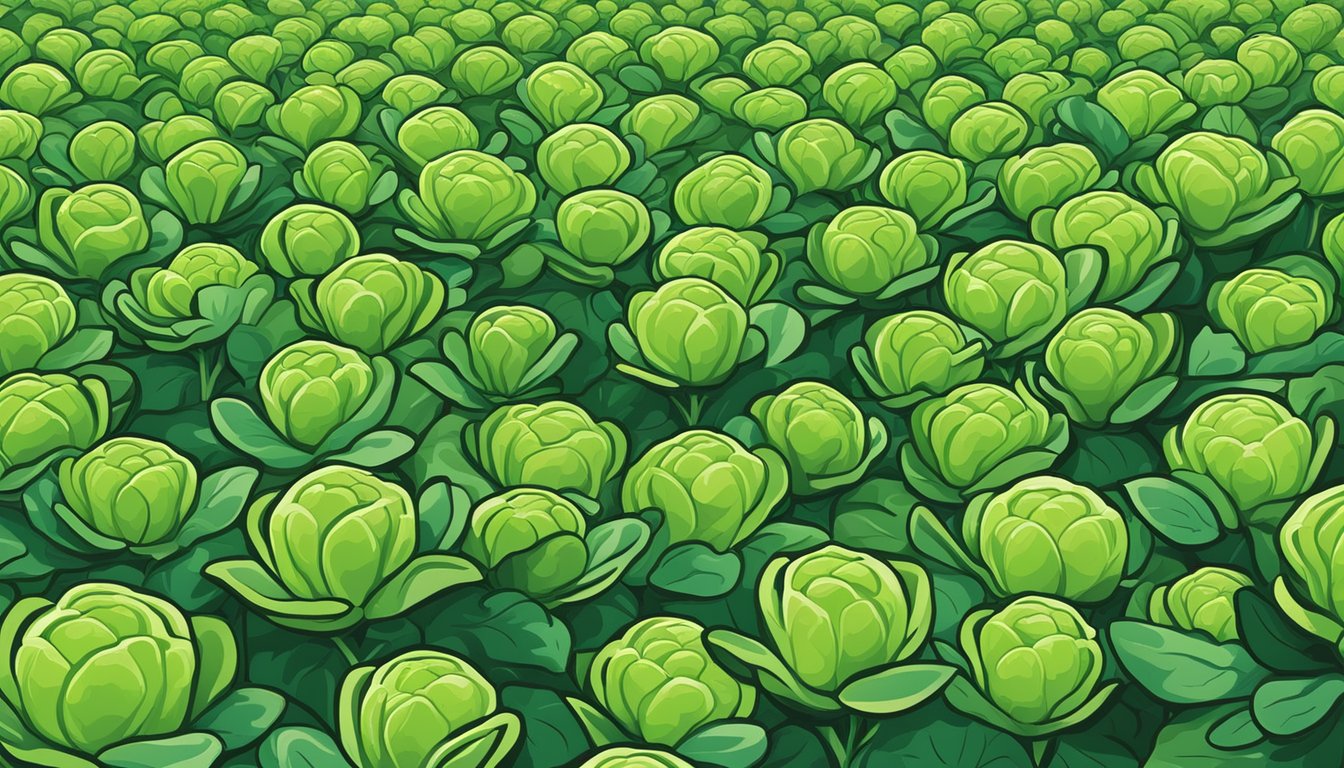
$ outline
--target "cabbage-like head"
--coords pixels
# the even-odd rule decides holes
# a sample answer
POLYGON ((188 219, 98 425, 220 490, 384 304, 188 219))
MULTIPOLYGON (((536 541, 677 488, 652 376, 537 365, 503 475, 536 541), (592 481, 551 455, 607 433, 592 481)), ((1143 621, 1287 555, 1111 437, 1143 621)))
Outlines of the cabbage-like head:
POLYGON ((627 450, 626 437, 612 422, 596 422, 580 407, 561 401, 550 401, 539 404, 519 404, 500 407, 487 417, 477 431, 476 456, 487 473, 503 486, 536 486, 558 491, 574 490, 588 497, 596 497, 603 485, 615 475, 624 464, 627 450))
POLYGON ((1124 573, 1129 544, 1125 520, 1105 499, 1091 489, 1058 477, 1040 476, 1022 480, 1008 488, 971 503, 963 520, 965 542, 993 578, 995 590, 1004 595, 1039 593, 1074 601, 1095 602, 1107 599, 1117 588, 1124 573))
POLYGON ((928 635, 932 621, 932 591, 928 575, 920 565, 903 561, 887 562, 834 544, 801 555, 774 560, 763 572, 758 596, 766 631, 788 667, 805 685, 832 694, 857 676, 903 661, 917 652, 928 635))
POLYGON ((996 612, 981 612, 968 617, 961 630, 962 647, 971 663, 975 683, 992 703, 1018 723, 1029 725, 1043 724, 1072 714, 1091 698, 1100 680, 1103 668, 1103 653, 1094 628, 1069 604, 1050 597, 1024 596, 996 612))
POLYGON ((844 292, 857 295, 869 295, 879 293, 899 278, 927 266, 937 258, 936 248, 920 236, 914 218, 904 211, 877 206, 861 205, 843 209, 824 226, 818 225, 808 243, 807 261, 825 282, 844 292))
POLYGON ((1149 616, 1156 623, 1190 631, 1202 632, 1219 643, 1238 640, 1235 604, 1235 594, 1241 589, 1252 585, 1252 580, 1241 571, 1215 566, 1205 566, 1186 575, 1170 584, 1160 586, 1153 593, 1149 602, 1149 616))
POLYGON ((786 496, 789 470, 777 452, 767 448, 749 450, 727 435, 707 430, 689 430, 653 446, 631 466, 622 483, 622 505, 629 514, 656 508, 663 516, 669 543, 700 542, 718 551, 726 551, 752 535, 786 496))
POLYGON ((1197 406, 1182 425, 1175 426, 1167 434, 1163 444, 1164 453, 1172 469, 1188 470, 1206 475, 1224 491, 1240 512, 1247 514, 1263 504, 1290 499, 1302 493, 1311 486, 1320 470, 1315 454, 1324 448, 1317 445, 1310 426, 1278 402, 1264 395, 1232 393, 1214 396, 1197 406))
POLYGON ((688 619, 655 616, 636 623, 622 635, 606 644, 596 655, 590 668, 589 682, 596 700, 613 719, 641 742, 674 747, 696 729, 728 719, 750 715, 755 705, 754 690, 733 678, 709 655, 703 640, 704 628, 688 619))

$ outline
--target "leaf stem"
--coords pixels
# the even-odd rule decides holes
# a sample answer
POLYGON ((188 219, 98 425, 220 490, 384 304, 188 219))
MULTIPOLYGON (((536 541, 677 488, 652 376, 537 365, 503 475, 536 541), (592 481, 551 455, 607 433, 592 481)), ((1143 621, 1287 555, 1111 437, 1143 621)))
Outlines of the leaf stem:
POLYGON ((198 371, 200 386, 200 399, 202 403, 208 402, 212 396, 219 377, 223 369, 224 356, 222 348, 215 351, 213 355, 213 360, 210 360, 211 354, 206 348, 197 348, 194 353, 198 363, 198 371))
POLYGON ((682 417, 688 427, 694 427, 699 424, 707 397, 704 393, 687 393, 684 404, 680 397, 674 395, 671 400, 674 406, 682 417))
POLYGON ((333 644, 352 667, 359 665, 360 659, 350 644, 342 637, 334 634, 331 638, 333 644))

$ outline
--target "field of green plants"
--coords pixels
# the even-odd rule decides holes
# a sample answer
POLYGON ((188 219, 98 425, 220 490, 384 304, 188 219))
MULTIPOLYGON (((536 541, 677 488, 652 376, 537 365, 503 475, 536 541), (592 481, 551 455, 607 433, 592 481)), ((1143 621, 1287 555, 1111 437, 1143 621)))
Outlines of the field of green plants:
POLYGON ((1330 768, 1344 755, 1344 102, 1344 20, 1336 0, 268 0, 0 0, 0 766, 84 768, 1330 768))

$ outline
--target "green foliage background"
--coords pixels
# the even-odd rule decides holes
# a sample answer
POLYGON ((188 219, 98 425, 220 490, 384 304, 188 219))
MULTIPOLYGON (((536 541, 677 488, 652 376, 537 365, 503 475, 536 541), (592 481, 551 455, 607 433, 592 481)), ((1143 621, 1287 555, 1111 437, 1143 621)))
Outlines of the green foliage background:
POLYGON ((0 17, 0 407, 1 762, 47 766, 355 766, 359 768, 783 766, 1320 766, 1341 754, 1344 490, 1337 418, 1344 409, 1344 342, 1339 309, 1344 247, 1344 20, 1336 4, 1261 0, 765 0, 466 2, 8 0, 0 17))

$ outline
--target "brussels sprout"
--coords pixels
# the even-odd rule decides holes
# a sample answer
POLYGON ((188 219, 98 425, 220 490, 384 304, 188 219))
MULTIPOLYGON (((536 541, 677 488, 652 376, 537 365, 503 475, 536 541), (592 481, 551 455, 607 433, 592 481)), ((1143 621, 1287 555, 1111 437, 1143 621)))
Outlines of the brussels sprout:
POLYGON ((839 191, 863 180, 873 170, 869 158, 876 159, 876 154, 870 147, 858 141, 847 127, 830 119, 813 119, 794 124, 782 131, 777 141, 778 164, 783 173, 793 184, 798 194, 819 190, 839 191))
POLYGON ((100 280, 116 262, 145 250, 149 243, 150 231, 138 198, 124 187, 108 183, 94 183, 72 190, 51 187, 44 192, 38 204, 38 239, 45 252, 55 259, 62 268, 78 278, 100 280))
POLYGON ((1185 72, 1182 86, 1198 106, 1205 108, 1223 104, 1238 104, 1249 95, 1253 86, 1252 76, 1243 66, 1235 61, 1216 59, 1207 59, 1197 63, 1185 72))
POLYGON ((584 541, 587 525, 582 511, 570 501, 552 491, 540 488, 514 488, 484 499, 473 508, 463 544, 463 552, 490 572, 493 582, 502 589, 514 589, 534 597, 544 599, 578 580, 588 567, 588 551, 584 541))
POLYGON ((1067 311, 1067 282, 1063 263, 1050 250, 1032 243, 1002 240, 987 245, 972 253, 954 255, 944 276, 944 296, 952 315, 983 333, 990 341, 1004 347, 999 354, 1008 354, 1031 346, 1049 336, 1064 319, 1067 311))
POLYGON ((1238 640, 1234 599, 1236 591, 1252 585, 1251 579, 1240 571, 1207 565, 1184 576, 1170 584, 1158 587, 1149 598, 1148 614, 1155 623, 1207 634, 1220 643, 1238 640))
POLYGON ((610 747, 591 757, 582 764, 579 768, 694 768, 691 764, 673 753, 654 749, 623 747, 610 747))
POLYGON ((374 387, 374 370, 368 361, 356 351, 323 341, 303 339, 280 350, 263 367, 258 384, 263 406, 270 422, 290 443, 311 449, 321 445, 333 432, 352 418, 367 401, 374 387))
POLYGON ((749 307, 760 301, 778 276, 781 264, 778 256, 763 249, 768 243, 758 235, 738 232, 721 227, 704 226, 692 228, 669 239, 659 251, 654 267, 655 276, 661 281, 685 277, 699 277, 714 283, 743 307, 749 307))
POLYGON ((423 330, 439 316, 445 304, 445 287, 439 278, 415 265, 384 254, 368 254, 350 258, 336 266, 313 286, 291 286, 303 318, 338 342, 369 355, 380 355, 423 330))
POLYGON ((1344 573, 1338 553, 1338 543, 1344 530, 1344 486, 1335 486, 1317 493, 1301 501, 1279 530, 1278 540, 1286 572, 1275 585, 1274 592, 1277 603, 1284 614, 1309 632, 1339 646, 1344 639, 1344 601, 1337 586, 1344 573), (1306 598, 1308 605, 1299 603, 1298 596, 1306 598))
POLYGON ((522 76, 522 64, 509 52, 497 46, 482 45, 470 48, 459 55, 452 65, 450 75, 452 82, 469 96, 487 96, 499 93, 512 86, 522 76))
POLYGON ((1344 108, 1344 65, 1335 65, 1323 69, 1316 73, 1312 81, 1312 91, 1316 99, 1329 108, 1337 112, 1344 108))
POLYGON ((80 130, 71 138, 68 153, 71 163, 84 178, 93 181, 115 181, 130 171, 135 161, 135 135, 127 126, 112 120, 92 122, 80 130))
POLYGON ((1084 246, 1098 249, 1104 258, 1105 270, 1097 294, 1098 301, 1108 301, 1126 295, 1140 284, 1151 269, 1171 255, 1173 244, 1162 219, 1148 206, 1121 192, 1096 191, 1083 194, 1066 201, 1056 212, 1038 213, 1032 222, 1033 230, 1044 230, 1038 236, 1063 251, 1084 246))
POLYGON ((926 124, 941 136, 946 137, 955 119, 968 109, 987 100, 986 92, 979 84, 959 75, 946 75, 933 82, 923 97, 921 105, 921 113, 926 124))
POLYGON ((0 101, 17 110, 41 117, 48 112, 77 100, 77 95, 72 94, 73 86, 67 77, 57 69, 49 65, 35 62, 28 62, 15 67, 0 82, 0 101))
POLYGON ((702 101, 712 109, 726 116, 733 116, 733 106, 740 97, 752 91, 751 84, 740 78, 728 76, 722 76, 709 79, 696 86, 696 90, 702 101))
POLYGON ((596 74, 607 71, 614 71, 634 58, 634 54, 627 41, 606 32, 592 31, 576 38, 565 51, 565 58, 590 73, 596 74))
POLYGON ((993 42, 992 36, 985 34, 974 18, 963 13, 954 12, 943 14, 928 22, 921 31, 920 40, 945 66, 964 58, 978 58, 984 53, 985 47, 993 42))
POLYGON ((613 267, 625 263, 646 245, 652 233, 652 221, 648 210, 639 199, 626 193, 610 189, 595 189, 578 192, 564 199, 558 207, 555 217, 556 230, 561 244, 568 252, 585 265, 613 267))
POLYGON ((399 486, 358 468, 330 464, 307 474, 285 489, 258 521, 259 531, 264 537, 275 576, 290 594, 307 600, 334 599, 361 607, 380 586, 413 557, 416 539, 416 512, 410 496, 399 486))
POLYGON ((493 766, 512 749, 520 734, 520 722, 515 714, 500 711, 495 688, 468 661, 438 650, 409 650, 381 664, 354 667, 342 683, 337 710, 342 747, 358 768, 416 768, 445 760, 444 765, 493 766))
POLYGON ((1269 34, 1258 34, 1250 37, 1239 45, 1236 52, 1236 59, 1247 71, 1251 78, 1254 89, 1284 84, 1296 79, 1302 68, 1301 53, 1293 44, 1281 37, 1269 34))
POLYGON ((934 228, 952 212, 964 205, 967 200, 967 171, 965 165, 959 160, 926 150, 918 150, 900 154, 885 167, 879 180, 879 188, 883 197, 893 205, 911 214, 922 228, 934 228))
POLYGON ((227 60, 218 56, 202 56, 187 61, 181 71, 177 90, 182 99, 194 105, 202 107, 211 104, 219 88, 228 81, 241 78, 242 74, 227 60))
POLYGON ((769 208, 772 195, 771 181, 768 173, 743 156, 727 154, 713 158, 693 169, 678 181, 673 194, 673 206, 679 218, 687 225, 719 225, 734 229, 748 229, 761 220, 769 208))
POLYGON ((1011 0, 985 0, 976 5, 973 16, 983 29, 999 37, 1004 37, 1025 25, 1028 21, 1028 15, 1025 4, 1011 0))
POLYGON ((24 178, 7 166, 0 165, 0 226, 6 225, 28 215, 33 206, 32 189, 24 178))
POLYGON ((858 62, 838 69, 825 80, 822 92, 826 103, 852 127, 861 127, 895 102, 897 95, 897 85, 892 77, 876 65, 865 62, 858 62))
POLYGON ((1344 17, 1338 9, 1324 3, 1313 3, 1296 8, 1288 13, 1279 26, 1281 34, 1299 50, 1305 52, 1321 50, 1339 33, 1344 24, 1344 17))
POLYGON ((230 44, 227 51, 227 56, 231 62, 253 80, 259 83, 265 83, 280 63, 284 55, 281 41, 269 35, 257 34, 237 39, 230 44))
POLYGON ((703 642, 704 628, 689 620, 670 617, 654 617, 640 621, 599 650, 590 667, 589 682, 595 698, 617 723, 643 743, 675 746, 695 730, 727 719, 749 716, 755 707, 755 690, 733 679, 709 654, 703 642))
POLYGON ((545 50, 556 36, 557 27, 554 21, 548 17, 534 14, 521 14, 507 21, 500 35, 501 41, 512 50, 520 54, 534 53, 545 50))
POLYGON ((392 78, 384 85, 381 95, 383 101, 403 114, 409 114, 432 104, 440 98, 446 89, 444 85, 428 77, 417 74, 403 74, 392 78))
POLYGON ((784 88, 772 87, 744 94, 733 103, 732 112, 735 117, 757 130, 775 131, 795 123, 807 116, 807 102, 801 95, 784 88))
POLYGON ((621 129, 627 136, 639 138, 644 145, 645 156, 651 156, 684 143, 689 139, 701 115, 700 105, 683 96, 672 94, 665 94, 650 97, 635 103, 621 119, 621 129))
POLYGON ((1007 79, 1020 74, 1041 72, 1050 66, 1054 58, 1053 52, 1047 46, 1036 40, 1024 37, 1016 37, 1006 39, 989 49, 984 59, 1000 78, 1007 79))
POLYGON ((169 601, 117 584, 93 581, 72 586, 53 601, 35 596, 16 603, 6 615, 2 633, 8 645, 2 697, 19 719, 6 736, 7 748, 50 764, 91 764, 94 755, 115 744, 175 733, 218 700, 231 683, 237 671, 238 654, 231 631, 223 621, 212 617, 189 617, 169 601))
POLYGON ((195 115, 177 115, 166 121, 148 123, 140 129, 139 136, 142 149, 147 156, 156 163, 164 162, 188 146, 202 140, 219 138, 218 130, 214 123, 195 115))
POLYGON ((586 120, 598 111, 605 97, 601 86, 586 72, 576 65, 566 62, 548 62, 535 69, 526 79, 524 88, 530 109, 548 129, 553 130, 562 126, 586 120))
POLYGON ((1096 102, 1119 121, 1131 139, 1138 140, 1150 135, 1167 131, 1195 114, 1196 106, 1188 101, 1181 90, 1154 72, 1144 69, 1135 69, 1116 76, 1097 90, 1096 102))
POLYGON ((1024 116, 1012 105, 1002 102, 989 102, 970 107, 953 122, 948 134, 948 147, 952 154, 977 164, 988 159, 1007 156, 1017 151, 1026 143, 1030 128, 1024 116))
POLYGON ((148 68, 159 74, 172 78, 179 78, 188 72, 188 65, 194 61, 217 58, 206 56, 203 48, 192 40, 167 40, 155 44, 144 54, 144 62, 148 68))
POLYGON ((418 194, 404 190, 401 199, 403 210, 423 232, 441 240, 486 240, 507 227, 529 219, 536 205, 536 191, 530 179, 498 158, 475 150, 459 150, 435 159, 424 166, 419 175, 418 194))
POLYGON ((70 336, 74 329, 76 317, 75 305, 61 285, 47 277, 19 272, 0 273, 0 337, 5 340, 0 346, 0 380, 13 373, 35 367, 44 355, 70 336))
POLYGON ((316 204, 296 204, 281 211, 268 221, 261 233, 260 250, 272 271, 285 277, 324 274, 336 265, 354 256, 359 251, 360 237, 352 221, 339 211, 316 204))
POLYGON ((1048 71, 1022 73, 1014 76, 1004 86, 1002 100, 1021 111, 1032 125, 1039 127, 1048 125, 1054 118, 1054 111, 1057 104, 1069 96, 1090 91, 1089 87, 1069 78, 1059 72, 1048 71))
POLYGON ((788 493, 788 469, 780 455, 770 448, 748 450, 733 438, 715 431, 689 430, 653 446, 631 466, 624 478, 621 495, 623 509, 630 514, 655 509, 662 513, 667 544, 697 542, 724 553, 751 536, 780 504, 788 493))
MULTIPOLYGON (((1131 13, 1125 12, 1125 18, 1114 16, 1112 18, 1120 28, 1127 26, 1119 35, 1116 41, 1117 51, 1123 61, 1137 62, 1146 59, 1150 60, 1163 53, 1175 53, 1179 45, 1170 32, 1161 27, 1151 24, 1132 24, 1136 17, 1131 13)), ((1140 12, 1147 13, 1147 8, 1140 12)))
POLYGON ((333 80, 337 85, 347 87, 365 101, 377 92, 397 73, 388 63, 375 59, 361 59, 338 72, 333 80))
POLYGON ((720 49, 714 38, 701 31, 682 26, 672 26, 648 37, 639 47, 640 59, 666 80, 674 82, 687 82, 714 64, 719 57, 720 49))
POLYGON ((66 503, 80 520, 100 535, 135 545, 157 544, 175 536, 194 507, 198 490, 196 466, 163 442, 135 437, 118 437, 105 441, 76 459, 67 459, 60 465, 59 484, 66 503))
POLYGON ((29 465, 35 465, 59 451, 68 449, 85 450, 103 437, 109 426, 109 392, 104 381, 93 377, 80 378, 58 373, 15 373, 0 382, 0 477, 29 465))
POLYGON ((542 310, 523 305, 493 307, 482 311, 473 318, 467 333, 471 370, 480 387, 492 395, 511 396, 520 392, 527 381, 529 375, 556 341, 557 330, 553 319, 542 310))
POLYGON ((777 86, 790 86, 812 70, 812 61, 807 51, 786 40, 772 40, 757 47, 747 53, 742 62, 742 72, 760 87, 777 86))
POLYGON ((376 177, 374 166, 369 159, 356 145, 337 140, 324 143, 313 149, 306 158, 302 167, 301 178, 308 192, 322 202, 351 215, 359 215, 371 204, 376 184, 380 179, 376 177))
MULTIPOLYGON (((1045 366, 1051 378, 1059 387, 1051 394, 1064 405, 1071 419, 1085 426, 1101 426, 1118 416, 1117 411, 1128 404, 1132 395, 1141 405, 1146 398, 1157 397, 1163 389, 1168 393, 1175 382, 1171 378, 1157 379, 1170 366, 1177 352, 1178 328, 1173 317, 1162 312, 1135 317, 1116 309, 1093 306, 1069 318, 1051 339, 1045 351, 1045 366)), ((1124 422, 1146 415, 1130 406, 1123 414, 1124 422)))
POLYGON ((655 290, 636 293, 629 301, 626 314, 629 332, 643 359, 655 372, 675 383, 697 386, 710 386, 720 383, 730 375, 742 359, 748 339, 749 322, 746 310, 715 283, 694 276, 667 281, 655 290))
POLYGON ((494 19, 487 11, 477 8, 465 8, 450 16, 450 28, 454 35, 460 39, 475 42, 486 39, 494 35, 496 30, 496 23, 494 19))
POLYGON ((884 61, 883 68, 893 77, 899 89, 907 89, 916 83, 931 77, 938 69, 938 61, 933 52, 924 46, 912 45, 903 48, 884 61))
POLYGON ((1069 70, 1074 73, 1086 78, 1094 83, 1100 83, 1110 72, 1113 65, 1109 55, 1103 50, 1092 47, 1086 47, 1075 50, 1070 60, 1069 70))
POLYGON ((345 42, 337 40, 321 40, 311 45, 304 54, 302 60, 302 68, 309 73, 321 73, 334 74, 350 64, 355 60, 357 54, 352 46, 345 42))
POLYGON ((234 202, 248 170, 247 161, 239 150, 227 142, 215 138, 193 144, 176 154, 167 164, 164 176, 168 193, 189 224, 211 224, 219 222, 234 202))
POLYGON ((1071 723, 1094 712, 1113 686, 1097 691, 1103 667, 1102 649, 1094 630, 1071 605, 1049 597, 1023 596, 998 611, 984 610, 969 614, 961 628, 961 644, 971 666, 974 683, 984 696, 1016 725, 1039 728, 1071 723))
POLYGON ((921 459, 948 485, 956 489, 972 489, 992 481, 1008 482, 1021 475, 1002 477, 1012 466, 1012 460, 1020 455, 1051 448, 1066 429, 1067 420, 1053 415, 1019 383, 1012 389, 996 384, 982 382, 962 385, 940 397, 922 401, 913 411, 911 420, 913 448, 921 459))
POLYGON ((1294 186, 1296 179, 1279 175, 1275 167, 1261 151, 1241 138, 1206 132, 1194 132, 1182 135, 1165 148, 1154 165, 1140 168, 1134 180, 1144 194, 1156 203, 1167 204, 1175 208, 1184 223, 1201 233, 1217 233, 1239 219, 1259 212, 1294 186))
POLYGON ((856 405, 841 392, 820 381, 802 381, 791 385, 776 395, 765 395, 751 405, 751 414, 769 445, 782 454, 789 468, 793 493, 803 495, 815 493, 855 482, 885 447, 887 438, 885 429, 878 420, 866 418, 856 405))
POLYGON ((986 567, 996 593, 1007 596, 1040 593, 1074 601, 1093 602, 1104 600, 1114 592, 1124 574, 1129 543, 1124 517, 1091 489, 1057 477, 1041 476, 1024 479, 1006 489, 974 500, 963 518, 963 537, 976 559, 986 567))
POLYGON ((536 486, 558 491, 572 490, 594 499, 603 485, 619 471, 626 458, 627 442, 619 427, 611 422, 596 422, 580 407, 559 400, 537 404, 519 404, 500 407, 486 418, 477 431, 475 448, 478 460, 487 473, 504 487, 536 486))
POLYGON ((1327 419, 1314 430, 1278 402, 1264 395, 1232 393, 1215 396, 1204 401, 1194 409, 1183 424, 1173 427, 1166 435, 1162 448, 1172 470, 1186 470, 1205 475, 1219 487, 1243 516, 1252 521, 1277 522, 1282 513, 1273 503, 1292 499, 1312 486, 1320 472, 1324 457, 1333 441, 1333 424, 1327 419))
POLYGON ((920 236, 913 218, 905 212, 888 208, 863 205, 843 209, 828 223, 815 225, 808 240, 806 253, 808 262, 821 278, 839 290, 861 296, 881 293, 899 279, 929 265, 937 258, 936 245, 920 236))
POLYGON ((272 109, 268 117, 269 127, 278 135, 292 142, 306 152, 322 142, 350 135, 358 125, 362 115, 360 99, 356 92, 348 87, 318 84, 301 87, 272 109))
MULTIPOLYGON (((54 28, 42 34, 35 42, 33 48, 34 58, 45 60, 58 66, 67 72, 72 71, 76 62, 92 48, 93 44, 89 37, 81 30, 66 28, 54 28)), ((146 64, 151 63, 155 48, 151 48, 144 56, 146 64)))
POLYGON ((1003 164, 998 175, 998 189, 1006 207, 1017 217, 1025 221, 1038 209, 1057 207, 1066 200, 1088 190, 1101 179, 1101 170, 1099 162, 1091 150, 1081 144, 1061 143, 1031 149, 1024 153, 1010 158, 1003 164))
POLYGON ((591 124, 575 124, 563 127, 546 137, 537 148, 537 162, 538 170, 546 184, 557 192, 567 195, 581 189, 612 184, 630 167, 631 153, 619 137, 606 128, 591 124))
POLYGON ((43 134, 43 125, 40 119, 32 115, 19 111, 5 109, 0 111, 0 159, 27 160, 36 151, 38 143, 43 134))
POLYGON ((124 52, 108 49, 101 49, 91 51, 82 56, 76 64, 74 73, 81 90, 91 96, 119 101, 127 99, 140 87, 141 81, 135 74, 135 63, 124 52))
POLYGON ((200 293, 213 286, 240 287, 259 270, 231 246, 209 243, 198 243, 183 248, 163 269, 151 268, 139 270, 132 276, 131 289, 133 296, 144 311, 156 317, 166 319, 184 319, 193 317, 197 313, 200 293))
POLYGON ((1210 313, 1220 326, 1232 332, 1245 349, 1253 354, 1281 348, 1298 346, 1307 342, 1331 319, 1334 309, 1333 285, 1329 289, 1318 280, 1306 275, 1296 275, 1272 268, 1255 268, 1245 270, 1224 283, 1215 286, 1210 296, 1210 313))
POLYGON ((216 93, 213 102, 215 114, 221 125, 231 132, 236 132, 239 128, 254 126, 260 124, 269 108, 275 104, 275 95, 264 86, 244 81, 238 81, 223 85, 216 93))
POLYGON ((1296 113, 1272 139, 1271 146, 1286 160, 1289 167, 1297 177, 1301 189, 1311 196, 1334 196, 1344 193, 1344 118, 1330 110, 1310 109, 1296 113))
POLYGON ((397 145, 413 162, 422 167, 432 160, 460 150, 475 150, 480 144, 479 130, 466 115, 456 108, 448 106, 430 106, 411 116, 402 123, 397 132, 397 145))
POLYGON ((901 561, 884 562, 870 555, 831 544, 801 555, 773 560, 762 573, 758 595, 765 628, 787 667, 808 687, 832 694, 857 677, 912 657, 925 642, 932 624, 932 590, 927 572, 916 563, 901 561))
POLYGON ((864 344, 850 352, 855 366, 871 391, 890 406, 896 407, 928 396, 941 394, 957 386, 975 380, 984 369, 983 344, 968 342, 961 328, 944 315, 929 310, 910 310, 885 317, 870 326, 864 336, 864 344))

